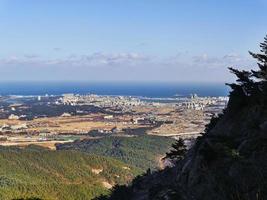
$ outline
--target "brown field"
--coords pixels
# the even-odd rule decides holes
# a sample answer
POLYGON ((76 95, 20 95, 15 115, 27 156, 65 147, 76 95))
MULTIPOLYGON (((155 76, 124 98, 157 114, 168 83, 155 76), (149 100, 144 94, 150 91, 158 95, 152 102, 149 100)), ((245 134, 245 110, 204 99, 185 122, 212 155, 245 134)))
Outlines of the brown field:
POLYGON ((1 142, 0 145, 5 146, 14 146, 25 147, 29 145, 37 145, 43 147, 48 148, 52 150, 56 150, 55 144, 60 143, 65 143, 70 141, 42 141, 44 142, 34 141, 29 142, 27 141, 23 142, 19 142, 13 141, 15 142, 1 142))
POLYGON ((38 133, 46 132, 55 133, 67 133, 65 134, 71 133, 75 134, 76 133, 87 133, 88 131, 97 129, 110 130, 115 127, 119 128, 119 129, 131 127, 129 128, 136 128, 141 126, 135 125, 130 123, 129 117, 123 116, 125 117, 116 118, 109 120, 103 119, 103 114, 97 114, 92 115, 80 116, 60 117, 40 118, 29 121, 16 120, 12 120, 4 119, 0 120, 0 126, 5 124, 12 125, 23 124, 27 124, 28 128, 23 131, 31 133, 37 132, 38 133))
POLYGON ((129 128, 133 129, 140 128, 151 128, 151 125, 133 124, 131 120, 137 118, 144 117, 148 115, 156 116, 157 120, 162 121, 168 121, 171 123, 165 123, 158 127, 146 130, 147 135, 148 134, 163 136, 173 136, 197 134, 203 131, 206 121, 203 111, 185 110, 180 110, 176 107, 172 105, 162 106, 138 106, 133 108, 131 114, 125 114, 117 116, 114 116, 108 119, 104 118, 105 114, 100 113, 80 116, 75 116, 40 118, 27 121, 20 120, 0 119, 0 126, 7 125, 13 125, 26 124, 28 128, 20 130, 12 130, 8 132, 2 132, 2 137, 6 137, 7 141, 4 140, 0 142, 0 145, 10 146, 14 145, 23 146, 34 144, 50 148, 51 149, 55 149, 55 143, 67 142, 63 137, 62 141, 55 140, 53 136, 58 134, 71 135, 79 135, 75 137, 89 137, 85 135, 81 136, 92 130, 102 130, 109 131, 116 127, 119 131, 119 135, 128 135, 120 131, 125 128, 129 128))

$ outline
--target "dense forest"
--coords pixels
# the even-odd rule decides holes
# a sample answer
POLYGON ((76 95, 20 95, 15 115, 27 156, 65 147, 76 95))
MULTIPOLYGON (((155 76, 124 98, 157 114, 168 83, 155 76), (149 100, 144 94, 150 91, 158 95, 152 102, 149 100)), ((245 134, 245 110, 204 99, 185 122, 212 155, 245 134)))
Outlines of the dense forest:
POLYGON ((164 155, 169 149, 174 140, 166 137, 150 136, 135 136, 131 137, 108 137, 90 140, 84 140, 57 146, 58 150, 54 151, 34 145, 23 148, 15 147, 0 147, 0 199, 35 199, 91 199, 101 195, 108 194, 111 186, 117 186, 130 183, 133 178, 145 172, 148 168, 155 169, 159 167, 159 162, 164 155))
POLYGON ((71 200, 76 199, 90 199, 101 194, 108 194, 108 189, 111 185, 128 183, 132 178, 141 172, 141 171, 134 167, 128 165, 116 160, 102 156, 90 155, 81 152, 67 151, 52 151, 36 146, 32 146, 23 149, 15 147, 1 147, 0 152, 0 199, 6 200, 7 199, 34 198, 32 197, 43 199, 67 199, 71 200))
POLYGON ((128 137, 105 137, 97 139, 91 140, 87 140, 77 141, 73 143, 60 144, 56 145, 58 150, 76 150, 92 154, 105 156, 115 158, 126 163, 145 170, 149 168, 154 169, 158 167, 162 157, 164 157, 165 153, 170 149, 171 145, 175 140, 171 138, 157 136, 147 135, 142 136, 128 137))

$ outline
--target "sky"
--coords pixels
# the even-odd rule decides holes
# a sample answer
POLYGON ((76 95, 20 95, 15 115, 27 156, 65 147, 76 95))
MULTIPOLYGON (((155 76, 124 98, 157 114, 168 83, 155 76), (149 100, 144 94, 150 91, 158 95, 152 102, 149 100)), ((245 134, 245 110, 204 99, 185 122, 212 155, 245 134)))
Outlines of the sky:
POLYGON ((255 62, 248 54, 248 49, 255 52, 259 51, 259 44, 267 33, 267 0, 177 0, 24 0, 0 0, 0 81, 131 81, 188 82, 228 82, 235 79, 228 71, 226 67, 233 67, 245 69, 253 68, 255 62))

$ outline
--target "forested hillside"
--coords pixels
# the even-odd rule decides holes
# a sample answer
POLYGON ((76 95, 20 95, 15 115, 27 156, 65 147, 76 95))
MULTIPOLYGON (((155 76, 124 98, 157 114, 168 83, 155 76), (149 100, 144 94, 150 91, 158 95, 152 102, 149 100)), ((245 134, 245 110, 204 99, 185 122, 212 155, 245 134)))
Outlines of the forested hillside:
POLYGON ((89 155, 81 152, 67 151, 51 151, 38 147, 32 146, 25 149, 21 149, 12 147, 0 147, 0 200, 36 197, 43 199, 73 200, 74 199, 90 199, 101 194, 107 194, 108 190, 112 185, 119 184, 124 184, 128 182, 141 171, 135 168, 116 160, 109 158, 93 155, 89 155))
POLYGON ((145 170, 149 168, 154 169, 158 167, 161 159, 170 148, 172 144, 175 140, 167 137, 144 135, 145 136, 127 137, 106 137, 98 139, 90 140, 77 141, 73 143, 60 144, 56 145, 58 150, 76 150, 86 152, 91 154, 102 155, 110 157, 115 158, 129 164, 145 170))

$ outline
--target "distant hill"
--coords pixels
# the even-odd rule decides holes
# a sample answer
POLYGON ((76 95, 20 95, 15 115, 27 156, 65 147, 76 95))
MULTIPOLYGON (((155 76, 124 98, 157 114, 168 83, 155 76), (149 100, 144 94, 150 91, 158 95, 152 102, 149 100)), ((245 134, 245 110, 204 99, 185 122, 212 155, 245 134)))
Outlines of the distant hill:
POLYGON ((91 154, 102 155, 115 158, 129 164, 145 170, 149 168, 157 168, 159 165, 160 158, 170 149, 171 145, 174 141, 174 139, 166 137, 155 136, 149 135, 142 135, 144 136, 128 137, 106 137, 98 139, 94 139, 78 141, 72 143, 58 144, 57 147, 58 150, 77 150, 89 153, 91 154))
POLYGON ((91 199, 96 196, 102 194, 107 194, 110 187, 115 184, 124 184, 130 181, 135 176, 141 172, 137 169, 114 159, 93 155, 89 155, 81 152, 69 151, 51 151, 36 146, 32 146, 25 149, 21 149, 14 147, 0 147, 0 199, 3 200, 9 199, 37 197, 43 199, 58 199, 62 200, 85 199, 91 199))

